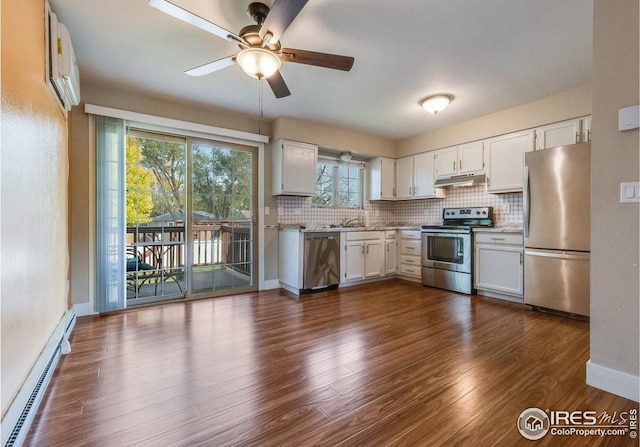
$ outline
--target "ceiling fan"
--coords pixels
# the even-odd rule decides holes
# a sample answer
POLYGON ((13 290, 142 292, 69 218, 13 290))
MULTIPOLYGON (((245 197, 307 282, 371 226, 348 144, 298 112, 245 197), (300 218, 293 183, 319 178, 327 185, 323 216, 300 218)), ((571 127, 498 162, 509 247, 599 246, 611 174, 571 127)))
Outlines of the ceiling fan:
POLYGON ((165 13, 217 36, 238 44, 241 50, 238 54, 226 57, 185 71, 186 74, 193 76, 202 76, 228 67, 237 62, 248 75, 260 79, 265 78, 277 98, 289 96, 290 92, 279 70, 282 61, 298 63, 346 71, 351 70, 355 58, 345 56, 288 48, 281 48, 280 38, 309 0, 274 0, 272 8, 262 3, 254 2, 249 5, 248 13, 258 24, 245 26, 236 34, 225 29, 166 0, 148 0, 149 5, 165 13))

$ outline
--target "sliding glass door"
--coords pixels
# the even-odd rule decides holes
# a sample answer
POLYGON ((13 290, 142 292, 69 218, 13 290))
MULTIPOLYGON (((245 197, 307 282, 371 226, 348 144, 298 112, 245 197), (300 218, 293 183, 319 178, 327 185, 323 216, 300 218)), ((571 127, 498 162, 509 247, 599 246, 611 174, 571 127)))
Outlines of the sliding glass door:
POLYGON ((190 296, 201 297, 257 290, 255 251, 256 179, 257 154, 255 148, 220 142, 190 139, 128 128, 125 151, 126 179, 126 270, 127 306, 190 296))
POLYGON ((234 292, 257 290, 255 251, 256 181, 257 156, 254 148, 221 142, 189 140, 190 207, 192 211, 192 219, 188 226, 188 239, 190 274, 190 294, 198 296, 209 296, 234 292))
POLYGON ((126 202, 127 304, 130 305, 180 297, 186 290, 185 225, 188 220, 185 212, 187 201, 187 168, 186 139, 172 136, 152 133, 130 128, 127 133, 126 146, 126 202))

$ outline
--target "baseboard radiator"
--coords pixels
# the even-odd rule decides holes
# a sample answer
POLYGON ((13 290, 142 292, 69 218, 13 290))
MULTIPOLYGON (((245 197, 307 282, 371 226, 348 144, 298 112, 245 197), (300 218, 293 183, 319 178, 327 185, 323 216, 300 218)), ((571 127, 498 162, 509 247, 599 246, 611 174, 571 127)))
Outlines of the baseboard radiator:
POLYGON ((71 308, 61 320, 25 381, 20 391, 14 400, 1 423, 2 441, 2 447, 21 447, 24 441, 43 398, 61 355, 71 352, 68 339, 76 323, 76 312, 71 308))

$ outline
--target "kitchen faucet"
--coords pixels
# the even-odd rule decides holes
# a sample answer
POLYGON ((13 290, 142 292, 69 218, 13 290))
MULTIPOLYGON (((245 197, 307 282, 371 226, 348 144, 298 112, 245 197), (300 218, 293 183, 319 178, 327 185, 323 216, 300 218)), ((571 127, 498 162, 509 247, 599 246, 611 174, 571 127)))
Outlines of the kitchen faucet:
POLYGON ((345 218, 342 223, 341 225, 344 226, 350 225, 349 224, 359 220, 360 218, 361 217, 357 216, 351 219, 347 220, 349 218, 345 218))

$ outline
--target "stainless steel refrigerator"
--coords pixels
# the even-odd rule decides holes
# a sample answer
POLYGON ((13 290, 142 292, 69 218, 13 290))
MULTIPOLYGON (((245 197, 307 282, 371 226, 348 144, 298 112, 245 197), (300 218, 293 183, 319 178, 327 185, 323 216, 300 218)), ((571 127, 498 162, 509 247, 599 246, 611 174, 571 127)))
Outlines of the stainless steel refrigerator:
POLYGON ((525 268, 525 304, 589 317, 590 279, 590 142, 571 145, 525 153, 524 222, 525 268))

